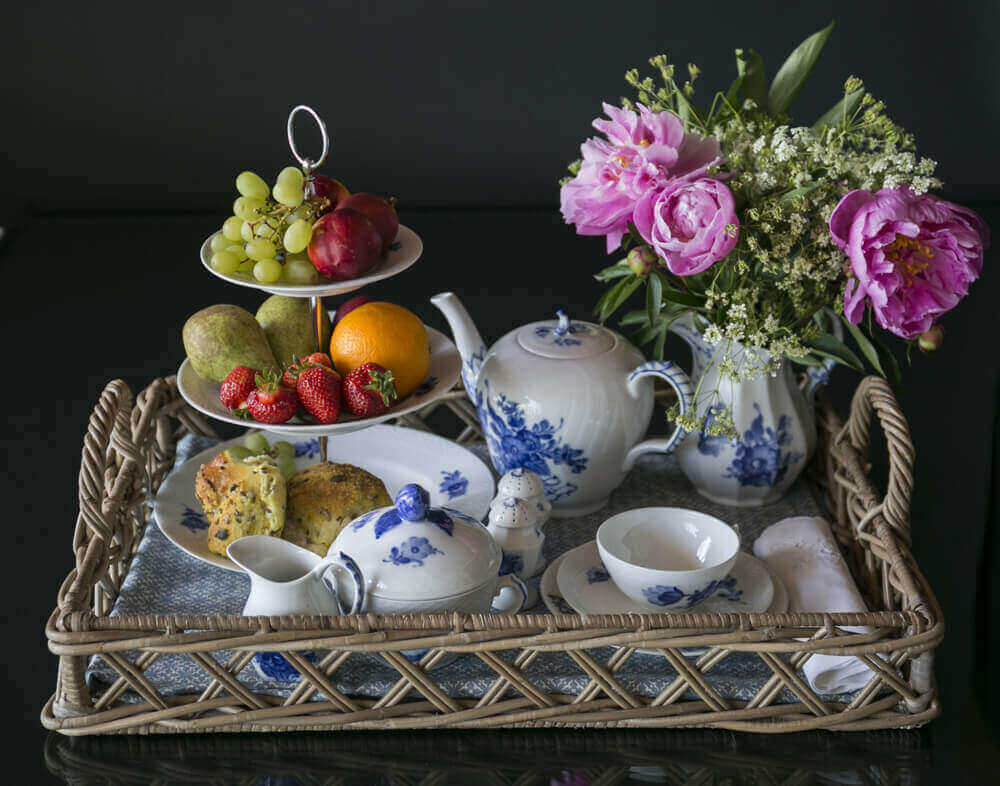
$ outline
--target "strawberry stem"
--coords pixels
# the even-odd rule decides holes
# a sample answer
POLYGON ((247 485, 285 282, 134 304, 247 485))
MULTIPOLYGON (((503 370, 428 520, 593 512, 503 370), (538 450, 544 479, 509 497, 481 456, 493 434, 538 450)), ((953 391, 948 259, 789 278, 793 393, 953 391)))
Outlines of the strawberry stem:
POLYGON ((387 370, 383 372, 374 371, 369 373, 369 379, 362 389, 374 391, 379 394, 384 404, 388 406, 396 399, 397 395, 392 372, 387 370))

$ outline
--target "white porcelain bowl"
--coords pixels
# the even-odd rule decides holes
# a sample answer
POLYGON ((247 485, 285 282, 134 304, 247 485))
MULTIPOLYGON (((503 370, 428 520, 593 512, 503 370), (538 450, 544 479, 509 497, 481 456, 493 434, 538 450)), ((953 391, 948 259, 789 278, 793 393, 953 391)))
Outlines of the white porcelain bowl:
POLYGON ((596 539, 599 554, 612 579, 621 591, 633 601, 652 612, 690 608, 712 596, 735 562, 739 549, 739 537, 733 529, 719 519, 685 508, 652 507, 630 510, 609 518, 598 529, 596 539))

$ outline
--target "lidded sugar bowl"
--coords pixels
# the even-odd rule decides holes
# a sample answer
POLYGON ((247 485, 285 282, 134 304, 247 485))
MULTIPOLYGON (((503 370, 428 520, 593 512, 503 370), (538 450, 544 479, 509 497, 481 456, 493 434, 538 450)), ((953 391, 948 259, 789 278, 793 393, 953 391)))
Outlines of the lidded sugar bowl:
POLYGON ((347 567, 347 571, 336 571, 336 591, 344 603, 361 611, 382 614, 413 612, 458 611, 472 613, 519 612, 526 597, 524 586, 516 576, 499 576, 503 552, 486 527, 471 517, 452 509, 431 507, 428 492, 419 485, 410 484, 399 490, 393 506, 374 510, 356 519, 341 531, 329 549, 326 559, 336 560, 347 567))

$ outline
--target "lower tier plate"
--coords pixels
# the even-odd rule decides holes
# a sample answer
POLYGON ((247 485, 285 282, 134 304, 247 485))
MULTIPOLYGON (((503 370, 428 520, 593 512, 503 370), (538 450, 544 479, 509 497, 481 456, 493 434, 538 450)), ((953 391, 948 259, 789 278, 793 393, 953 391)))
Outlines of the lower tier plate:
MULTIPOLYGON (((495 492, 493 475, 483 461, 470 451, 449 440, 424 432, 405 427, 379 425, 330 439, 327 458, 332 462, 353 464, 382 479, 391 498, 407 483, 418 483, 429 491, 432 505, 452 508, 480 520, 486 515, 495 492)), ((153 511, 158 525, 168 539, 191 556, 213 565, 235 571, 240 569, 225 556, 208 550, 208 522, 195 495, 195 479, 199 468, 228 446, 242 444, 242 439, 234 439, 214 446, 194 456, 172 472, 163 483, 154 500, 153 511)), ((317 437, 294 442, 296 468, 301 469, 318 461, 319 449, 317 437)))

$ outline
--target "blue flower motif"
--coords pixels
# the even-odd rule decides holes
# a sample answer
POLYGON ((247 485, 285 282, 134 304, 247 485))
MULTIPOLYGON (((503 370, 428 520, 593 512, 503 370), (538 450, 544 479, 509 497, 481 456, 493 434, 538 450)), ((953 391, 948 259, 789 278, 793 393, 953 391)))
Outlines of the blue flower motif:
POLYGON ((610 581, 610 575, 603 566, 593 566, 587 569, 587 578, 588 584, 600 583, 610 581))
POLYGON ((189 507, 185 506, 184 510, 179 523, 185 527, 192 531, 201 531, 207 529, 209 525, 202 513, 196 511, 189 507))
POLYGON ((440 484, 439 489, 440 493, 446 494, 449 500, 466 495, 469 483, 468 479, 463 476, 460 471, 456 469, 452 473, 442 470, 441 473, 444 477, 440 484))
POLYGON ((740 600, 743 594, 742 590, 737 588, 737 580, 735 576, 728 576, 718 581, 718 592, 719 596, 727 600, 736 601, 740 600))
POLYGON ((548 600, 558 609, 560 613, 567 614, 576 614, 576 612, 561 595, 550 593, 548 596, 548 600))
POLYGON ((431 545, 427 538, 413 536, 397 546, 392 547, 388 557, 381 561, 397 565, 412 565, 416 567, 423 567, 425 559, 434 554, 443 554, 443 552, 431 545))
MULTIPOLYGON (((256 665, 265 676, 280 682, 293 682, 298 680, 300 673, 283 655, 277 652, 260 652, 255 657, 256 665)), ((307 651, 300 653, 311 663, 315 663, 319 660, 315 652, 307 651)))
POLYGON ((731 440, 723 436, 716 435, 712 436, 707 433, 711 425, 715 422, 717 415, 724 411, 725 407, 721 405, 713 405, 708 408, 705 417, 704 424, 699 435, 697 447, 700 453, 717 457, 725 445, 730 444, 731 440))
POLYGON ((519 575, 524 570, 524 563, 523 559, 520 555, 511 553, 504 552, 499 570, 499 575, 515 574, 519 575))
POLYGON ((751 486, 760 487, 777 485, 784 478, 790 465, 803 459, 805 454, 796 452, 782 452, 779 448, 790 443, 792 438, 788 431, 790 420, 789 415, 781 415, 776 428, 764 427, 762 415, 759 404, 753 403, 758 414, 735 447, 735 456, 723 477, 736 479, 741 486, 751 486))
POLYGON ((302 457, 313 458, 319 455, 319 440, 314 438, 307 440, 293 443, 296 457, 302 457))
POLYGON ((669 587, 658 585, 652 587, 644 588, 643 594, 647 601, 652 604, 662 606, 668 606, 676 604, 684 597, 684 594, 677 586, 669 587))
POLYGON ((562 420, 556 425, 545 419, 528 426, 522 406, 502 394, 496 397, 496 407, 490 400, 488 380, 476 392, 476 406, 495 469, 502 475, 516 468, 528 469, 539 475, 543 482, 547 498, 553 502, 571 495, 578 489, 578 485, 560 480, 553 471, 553 466, 567 466, 572 474, 580 474, 586 469, 588 461, 582 451, 563 443, 558 434, 564 425, 562 420))
POLYGON ((586 324, 566 321, 565 326, 563 324, 564 315, 560 310, 559 315, 561 319, 560 323, 553 327, 542 325, 535 327, 534 334, 540 338, 544 338, 549 335, 553 335, 552 343, 558 346, 572 346, 582 344, 580 340, 567 336, 567 334, 589 334, 590 330, 586 324))
POLYGON ((727 576, 722 579, 710 581, 707 585, 687 595, 678 586, 668 587, 660 585, 643 589, 643 594, 648 602, 655 605, 666 606, 676 605, 686 598, 685 608, 690 608, 707 599, 717 592, 723 599, 734 601, 739 600, 743 594, 742 590, 736 588, 737 580, 734 576, 727 576))

